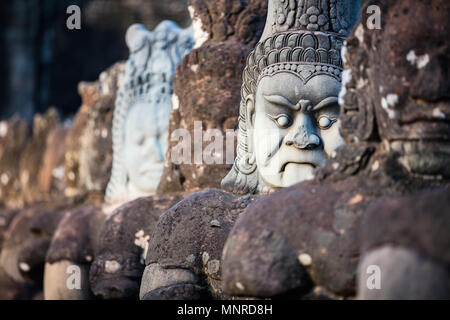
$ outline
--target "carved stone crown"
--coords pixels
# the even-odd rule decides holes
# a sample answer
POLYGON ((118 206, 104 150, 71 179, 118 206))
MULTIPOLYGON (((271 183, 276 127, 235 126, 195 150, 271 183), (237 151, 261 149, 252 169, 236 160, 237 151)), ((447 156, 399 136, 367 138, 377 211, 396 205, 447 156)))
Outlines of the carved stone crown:
POLYGON ((293 30, 318 31, 335 33, 346 36, 350 33, 359 16, 359 0, 269 0, 268 19, 263 36, 265 38, 264 34, 273 34, 293 30))
POLYGON ((274 74, 278 72, 290 72, 297 73, 305 83, 315 75, 324 73, 336 77, 339 81, 343 67, 340 53, 344 40, 341 36, 322 33, 320 32, 313 33, 309 32, 290 32, 276 35, 276 36, 268 38, 263 42, 259 43, 254 51, 250 56, 247 64, 248 68, 259 74, 258 81, 265 76, 274 74))

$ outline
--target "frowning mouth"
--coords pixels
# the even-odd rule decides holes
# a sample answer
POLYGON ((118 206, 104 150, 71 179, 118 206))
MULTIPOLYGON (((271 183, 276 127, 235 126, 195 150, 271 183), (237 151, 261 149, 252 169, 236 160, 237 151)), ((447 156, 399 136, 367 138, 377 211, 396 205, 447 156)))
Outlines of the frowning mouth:
POLYGON ((287 166, 290 165, 301 165, 310 166, 314 168, 315 168, 319 167, 314 163, 308 162, 288 162, 284 164, 283 165, 279 172, 284 172, 287 166))

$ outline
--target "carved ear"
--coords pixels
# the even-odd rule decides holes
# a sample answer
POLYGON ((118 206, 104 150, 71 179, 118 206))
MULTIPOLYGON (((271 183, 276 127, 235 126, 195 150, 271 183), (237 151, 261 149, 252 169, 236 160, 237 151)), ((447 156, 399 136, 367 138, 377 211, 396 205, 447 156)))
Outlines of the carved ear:
POLYGON ((248 149, 249 153, 253 153, 253 133, 254 125, 255 103, 255 98, 253 94, 249 94, 246 98, 245 103, 246 118, 248 120, 246 121, 247 139, 248 149))
POLYGON ((246 98, 245 102, 246 110, 246 115, 248 126, 248 128, 253 128, 253 118, 255 110, 255 98, 253 94, 249 94, 246 98))

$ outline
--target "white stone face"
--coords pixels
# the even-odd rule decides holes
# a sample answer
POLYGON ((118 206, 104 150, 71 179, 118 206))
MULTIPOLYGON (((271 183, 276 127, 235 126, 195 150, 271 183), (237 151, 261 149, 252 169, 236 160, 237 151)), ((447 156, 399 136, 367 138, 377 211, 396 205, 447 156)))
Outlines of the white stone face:
MULTIPOLYGON (((258 171, 261 178, 266 185, 273 189, 287 187, 307 179, 311 179, 315 168, 322 166, 335 150, 344 143, 338 129, 338 121, 339 113, 338 96, 340 88, 339 80, 327 75, 317 75, 305 84, 298 76, 290 73, 278 73, 271 77, 264 77, 259 83, 254 101, 254 112, 249 114, 252 129, 250 133, 258 171)), ((251 101, 247 107, 251 109, 251 101)))
POLYGON ((176 68, 186 54, 192 49, 194 42, 190 29, 181 29, 172 21, 162 21, 153 32, 148 31, 141 25, 133 25, 127 30, 126 41, 130 51, 130 56, 127 62, 125 75, 120 87, 114 115, 114 121, 112 133, 114 149, 112 175, 106 191, 106 202, 111 204, 128 201, 155 193, 162 174, 165 155, 168 143, 168 135, 169 119, 172 106, 172 83, 176 68))
POLYGON ((170 97, 166 97, 166 103, 159 104, 159 108, 155 108, 154 104, 151 109, 147 104, 140 102, 132 107, 127 118, 126 125, 124 150, 126 171, 129 178, 129 184, 132 190, 144 193, 152 193, 156 191, 163 169, 165 153, 167 149, 168 122, 171 106, 170 97))

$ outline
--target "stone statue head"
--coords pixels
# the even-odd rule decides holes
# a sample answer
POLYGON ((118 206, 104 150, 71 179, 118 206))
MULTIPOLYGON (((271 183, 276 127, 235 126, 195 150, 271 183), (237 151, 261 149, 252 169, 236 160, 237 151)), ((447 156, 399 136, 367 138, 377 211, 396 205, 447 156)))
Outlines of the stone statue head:
POLYGON ((431 3, 417 0, 410 0, 400 2, 380 1, 369 1, 366 6, 374 4, 379 5, 382 12, 389 12, 380 30, 366 30, 366 21, 361 21, 348 39, 344 56, 346 61, 346 75, 341 96, 343 111, 341 130, 348 143, 371 141, 378 143, 380 149, 386 154, 395 155, 409 175, 430 180, 450 177, 450 90, 449 71, 450 57, 446 31, 450 26, 449 17, 441 12, 450 12, 450 3, 444 0, 431 3), (434 23, 428 23, 431 15, 434 23))
POLYGON ((124 80, 119 89, 114 113, 113 128, 113 165, 111 178, 106 191, 106 202, 119 202, 131 200, 137 197, 152 194, 156 191, 162 173, 165 155, 167 148, 169 119, 172 106, 171 100, 172 94, 172 82, 176 67, 193 46, 194 42, 189 30, 180 29, 176 24, 170 21, 162 21, 152 33, 140 25, 133 25, 127 30, 126 41, 130 51, 130 56, 127 62, 124 80))
POLYGON ((342 64, 340 53, 344 40, 359 17, 359 1, 347 0, 336 1, 322 0, 269 0, 268 15, 264 32, 254 51, 249 55, 243 78, 237 155, 233 168, 222 182, 222 186, 236 191, 253 193, 270 191, 289 186, 313 177, 313 171, 324 164, 327 158, 344 142, 339 133, 338 120, 340 109, 338 102, 338 97, 341 86, 342 64))

